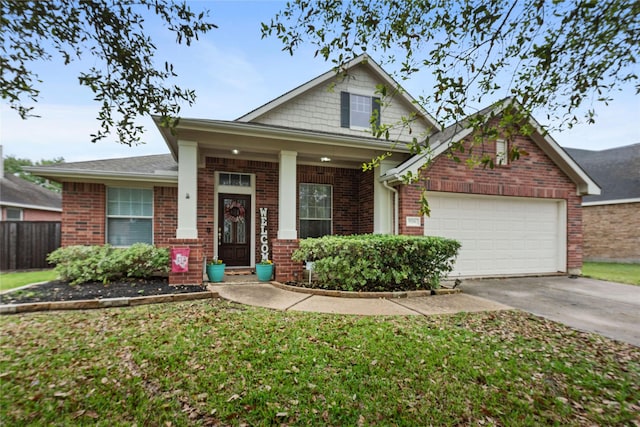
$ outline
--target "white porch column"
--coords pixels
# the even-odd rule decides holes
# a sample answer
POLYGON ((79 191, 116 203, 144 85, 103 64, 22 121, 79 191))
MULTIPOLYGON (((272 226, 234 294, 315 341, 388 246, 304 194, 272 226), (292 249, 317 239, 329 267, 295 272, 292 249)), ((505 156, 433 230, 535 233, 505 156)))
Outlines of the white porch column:
POLYGON ((279 160, 279 217, 277 238, 287 240, 297 239, 296 217, 297 209, 296 172, 296 167, 297 152, 293 151, 284 151, 280 151, 279 160))
POLYGON ((191 239, 198 238, 197 223, 197 183, 198 161, 198 143, 193 141, 178 140, 178 227, 176 233, 176 238, 191 239))
POLYGON ((378 167, 374 169, 374 234, 394 234, 394 225, 393 221, 394 213, 394 194, 380 182, 379 177, 388 170, 396 166, 396 162, 392 162, 387 160, 383 160, 378 167))

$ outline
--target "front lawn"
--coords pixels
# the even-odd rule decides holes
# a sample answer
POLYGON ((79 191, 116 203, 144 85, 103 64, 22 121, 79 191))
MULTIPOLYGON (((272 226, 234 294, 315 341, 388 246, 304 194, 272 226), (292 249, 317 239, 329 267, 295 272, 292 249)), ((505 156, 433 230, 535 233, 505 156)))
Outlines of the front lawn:
POLYGON ((269 425, 400 425, 634 425, 640 412, 640 348, 573 330, 556 323, 515 311, 423 317, 366 317, 287 312, 240 306, 217 300, 90 311, 40 313, 0 316, 0 418, 8 425, 269 425))
POLYGON ((586 277, 609 281, 636 285, 640 285, 640 264, 627 264, 615 263, 593 262, 584 262, 582 273, 586 277))
POLYGON ((4 273, 0 274, 0 291, 9 290, 29 284, 54 280, 57 278, 57 273, 52 269, 48 270, 22 272, 4 273))

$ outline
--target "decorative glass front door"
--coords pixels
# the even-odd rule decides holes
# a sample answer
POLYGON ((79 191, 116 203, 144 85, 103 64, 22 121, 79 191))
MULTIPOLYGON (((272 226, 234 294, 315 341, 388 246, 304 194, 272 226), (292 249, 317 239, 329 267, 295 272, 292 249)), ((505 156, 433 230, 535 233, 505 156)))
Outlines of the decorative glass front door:
POLYGON ((218 257, 224 261, 227 266, 249 266, 251 261, 250 257, 251 239, 251 198, 247 195, 219 194, 218 236, 218 257))

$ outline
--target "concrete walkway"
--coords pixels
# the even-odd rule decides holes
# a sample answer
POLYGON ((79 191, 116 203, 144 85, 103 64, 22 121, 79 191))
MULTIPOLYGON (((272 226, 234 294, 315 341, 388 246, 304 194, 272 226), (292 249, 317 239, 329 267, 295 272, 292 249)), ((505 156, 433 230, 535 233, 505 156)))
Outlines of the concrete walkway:
POLYGON ((538 277, 499 279, 467 280, 462 281, 461 288, 465 294, 484 298, 529 312, 564 324, 579 330, 594 332, 610 338, 640 346, 640 286, 636 286, 583 278, 572 279, 564 276, 538 277))
POLYGON ((508 306, 482 298, 460 293, 455 294, 405 298, 355 298, 333 297, 307 294, 281 289, 267 283, 252 282, 248 277, 246 281, 235 281, 230 283, 210 284, 208 288, 226 300, 248 305, 286 311, 297 311, 361 315, 423 315, 444 314, 511 309, 508 306))

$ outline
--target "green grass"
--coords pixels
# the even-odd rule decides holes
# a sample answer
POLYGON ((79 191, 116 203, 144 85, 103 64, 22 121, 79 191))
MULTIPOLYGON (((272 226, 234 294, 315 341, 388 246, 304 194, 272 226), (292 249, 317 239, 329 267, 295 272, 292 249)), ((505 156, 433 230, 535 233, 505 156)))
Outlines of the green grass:
POLYGON ((583 266, 582 272, 584 276, 602 280, 636 285, 640 285, 640 264, 627 264, 615 263, 593 262, 585 262, 583 266))
POLYGON ((553 322, 515 311, 447 316, 366 317, 272 311, 260 308, 243 307, 216 300, 90 311, 40 313, 0 316, 0 418, 8 425, 246 425, 257 426, 284 425, 382 426, 449 425, 634 425, 640 412, 640 349, 591 334, 576 331, 553 322))
POLYGON ((26 272, 4 273, 0 273, 0 291, 8 290, 29 284, 54 280, 58 277, 53 269, 49 270, 33 271, 26 272))

